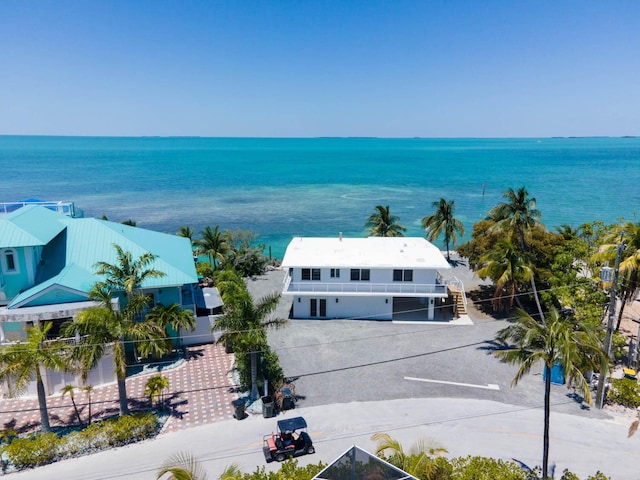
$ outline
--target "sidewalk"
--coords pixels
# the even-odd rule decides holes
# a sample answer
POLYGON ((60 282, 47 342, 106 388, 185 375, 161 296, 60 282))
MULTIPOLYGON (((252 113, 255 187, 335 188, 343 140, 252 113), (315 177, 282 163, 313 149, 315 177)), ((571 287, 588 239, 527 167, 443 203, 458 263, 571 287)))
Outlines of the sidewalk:
MULTIPOLYGON (((164 368, 161 374, 169 379, 169 389, 165 394, 165 400, 172 408, 172 415, 164 426, 162 433, 172 432, 233 418, 232 401, 237 398, 237 385, 233 384, 229 373, 233 363, 233 355, 226 354, 223 346, 207 344, 188 348, 189 358, 173 368, 164 368)), ((5 429, 10 428, 22 433, 40 429, 40 416, 36 396, 27 398, 5 399, 0 401, 0 428, 5 429)), ((91 396, 92 420, 119 414, 117 384, 110 384, 94 388, 91 396)), ((47 398, 51 427, 62 427, 77 425, 77 419, 69 394, 63 397, 58 393, 47 398)), ((148 397, 144 396, 145 383, 154 373, 136 375, 126 379, 129 405, 132 410, 148 409, 148 397)), ((78 389, 75 393, 75 399, 84 423, 88 417, 87 395, 78 389)))
MULTIPOLYGON (((28 471, 11 474, 11 478, 32 480, 62 478, 70 480, 119 479, 155 480, 158 467, 173 454, 184 451, 193 453, 212 479, 218 478, 224 468, 234 463, 245 473, 253 472, 258 466, 274 472, 282 466, 278 462, 266 463, 262 451, 262 437, 274 430, 278 419, 302 415, 306 419, 316 450, 316 454, 297 457, 300 466, 321 462, 330 463, 354 444, 369 451, 376 450, 371 435, 377 432, 388 433, 408 449, 420 438, 431 439, 449 450, 448 456, 483 455, 507 460, 515 459, 529 465, 540 465, 542 457, 543 410, 539 407, 524 407, 489 401, 452 398, 415 398, 376 402, 357 402, 297 408, 268 420, 257 414, 240 421, 232 419, 160 436, 156 439, 56 463, 28 471)), ((566 467, 584 479, 600 470, 615 480, 636 480, 640 455, 640 437, 627 438, 628 421, 623 418, 604 420, 559 413, 552 411, 551 428, 550 462, 556 465, 556 478, 566 467)))

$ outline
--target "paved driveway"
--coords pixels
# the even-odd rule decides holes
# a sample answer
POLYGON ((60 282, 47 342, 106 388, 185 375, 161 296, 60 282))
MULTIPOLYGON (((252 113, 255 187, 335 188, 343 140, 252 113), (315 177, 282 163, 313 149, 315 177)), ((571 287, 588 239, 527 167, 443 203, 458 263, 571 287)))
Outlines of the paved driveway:
MULTIPOLYGON (((461 398, 490 400, 519 406, 540 407, 543 403, 543 384, 541 369, 534 370, 515 387, 510 385, 517 368, 498 361, 491 353, 492 340, 498 330, 506 325, 505 321, 495 319, 483 313, 470 304, 470 315, 474 325, 452 325, 444 323, 415 324, 400 324, 386 321, 344 320, 291 320, 286 328, 269 332, 270 345, 278 354, 286 375, 294 381, 301 406, 314 406, 353 401, 369 401, 411 398, 461 398)), ((566 387, 552 385, 552 410, 600 417, 601 412, 589 408, 577 401, 573 390, 566 387)), ((256 298, 280 289, 284 272, 275 271, 249 282, 249 287, 256 298)), ((279 316, 288 317, 291 299, 284 296, 277 312, 279 316)), ((475 280, 467 274, 467 284, 475 280)))

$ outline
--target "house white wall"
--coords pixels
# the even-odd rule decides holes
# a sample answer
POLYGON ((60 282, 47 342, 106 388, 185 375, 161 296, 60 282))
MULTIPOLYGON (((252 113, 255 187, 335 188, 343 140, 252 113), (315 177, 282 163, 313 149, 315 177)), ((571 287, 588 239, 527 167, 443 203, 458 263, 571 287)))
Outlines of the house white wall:
POLYGON ((304 319, 317 319, 324 318, 328 319, 343 318, 351 318, 375 320, 391 320, 393 313, 393 304, 392 297, 368 296, 329 296, 317 295, 311 296, 293 296, 293 317, 304 319), (319 302, 322 299, 326 300, 326 316, 320 317, 319 302), (317 312, 316 316, 311 316, 311 299, 317 299, 317 312))

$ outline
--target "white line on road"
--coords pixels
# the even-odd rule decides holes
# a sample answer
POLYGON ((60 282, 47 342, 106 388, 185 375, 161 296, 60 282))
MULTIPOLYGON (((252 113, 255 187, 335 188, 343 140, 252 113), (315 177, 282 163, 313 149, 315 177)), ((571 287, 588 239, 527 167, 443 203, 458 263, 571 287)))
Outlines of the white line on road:
POLYGON ((438 380, 427 379, 411 377, 404 377, 405 380, 417 381, 421 382, 436 383, 451 385, 468 387, 475 388, 493 390, 500 390, 499 386, 495 384, 481 385, 454 382, 438 380))

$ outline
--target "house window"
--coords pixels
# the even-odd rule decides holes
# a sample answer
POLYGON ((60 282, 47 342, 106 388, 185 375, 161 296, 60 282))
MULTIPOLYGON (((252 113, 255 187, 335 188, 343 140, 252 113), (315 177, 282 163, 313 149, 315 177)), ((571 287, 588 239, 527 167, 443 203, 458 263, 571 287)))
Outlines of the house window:
POLYGON ((396 282, 412 282, 413 280, 413 270, 408 270, 394 269, 393 272, 393 281, 396 282))
POLYGON ((13 250, 5 250, 2 256, 2 270, 6 273, 19 273, 18 268, 16 252, 13 250))
POLYGON ((316 268, 312 269, 307 268, 303 268, 302 271, 301 279, 305 281, 311 280, 318 281, 321 279, 321 270, 316 268))
POLYGON ((310 317, 327 317, 326 303, 326 299, 310 299, 310 317))
POLYGON ((15 261, 13 252, 7 252, 6 254, 6 258, 7 270, 10 271, 15 271, 15 261))
POLYGON ((330 277, 333 278, 340 278, 340 269, 338 269, 332 268, 330 271, 330 277))
POLYGON ((370 269, 351 269, 351 274, 350 276, 352 281, 369 281, 370 279, 370 269))

